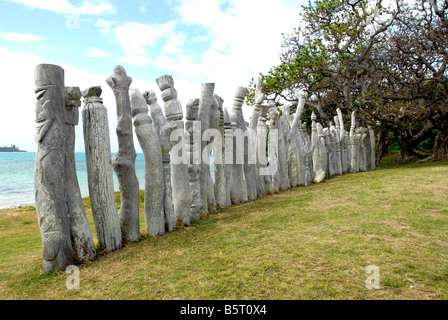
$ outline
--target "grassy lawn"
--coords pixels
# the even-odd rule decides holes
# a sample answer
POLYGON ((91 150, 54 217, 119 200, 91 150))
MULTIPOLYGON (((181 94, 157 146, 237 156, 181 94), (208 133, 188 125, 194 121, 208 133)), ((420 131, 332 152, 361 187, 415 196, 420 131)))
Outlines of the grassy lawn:
MULTIPOLYGON (((323 183, 291 190, 250 203, 239 205, 205 217, 188 228, 182 228, 158 238, 144 237, 140 243, 127 244, 122 250, 100 256, 93 262, 80 265, 80 290, 68 290, 66 286, 67 273, 61 271, 42 275, 42 248, 35 209, 31 207, 0 211, 0 299, 448 299, 448 162, 436 162, 399 164, 393 156, 384 158, 377 171, 337 176, 323 183), (364 284, 368 276, 365 268, 370 265, 376 265, 380 271, 380 290, 368 290, 364 284)), ((88 217, 94 233, 92 216, 86 199, 88 217)), ((144 221, 141 215, 141 227, 144 231, 144 221)))

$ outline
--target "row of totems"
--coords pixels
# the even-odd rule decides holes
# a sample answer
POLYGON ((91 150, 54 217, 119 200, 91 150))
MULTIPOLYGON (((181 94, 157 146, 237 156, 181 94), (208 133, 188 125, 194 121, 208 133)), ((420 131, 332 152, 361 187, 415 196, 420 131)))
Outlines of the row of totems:
POLYGON ((242 109, 247 89, 238 86, 231 110, 223 106, 224 100, 214 93, 214 83, 202 84, 199 98, 188 100, 185 117, 171 76, 165 75, 156 80, 163 102, 163 112, 154 91, 141 92, 130 87, 132 80, 122 66, 116 66, 112 75, 106 79, 116 98, 118 150, 112 160, 107 111, 101 100, 102 87, 92 87, 82 91, 77 87, 64 87, 64 70, 57 65, 41 64, 35 69, 36 99, 36 141, 39 149, 36 154, 35 177, 36 206, 43 247, 43 272, 66 268, 76 261, 93 260, 96 255, 96 249, 82 200, 76 173, 74 154, 75 132, 74 126, 78 124, 80 101, 84 97, 82 118, 91 208, 99 246, 106 251, 121 249, 124 241, 138 242, 140 238, 139 219, 139 184, 135 171, 136 154, 133 137, 135 131, 145 159, 144 214, 147 235, 158 236, 176 229, 177 225, 187 226, 202 213, 212 212, 236 204, 251 201, 289 188, 321 181, 337 174, 375 169, 375 136, 372 128, 356 127, 355 113, 352 114, 350 133, 345 130, 340 109, 329 128, 323 128, 313 113, 311 138, 300 119, 304 109, 305 99, 301 97, 296 112, 291 116, 289 106, 280 107, 280 113, 274 104, 263 104, 265 99, 258 82, 253 113, 248 124, 243 117, 242 109), (113 170, 118 178, 121 202, 118 214, 113 183, 113 170), (214 178, 210 170, 210 158, 213 153, 214 178))

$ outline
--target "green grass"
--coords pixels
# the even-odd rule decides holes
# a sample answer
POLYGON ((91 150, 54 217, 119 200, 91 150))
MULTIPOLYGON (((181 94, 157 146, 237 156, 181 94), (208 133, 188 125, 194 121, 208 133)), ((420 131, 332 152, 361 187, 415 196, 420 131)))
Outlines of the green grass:
MULTIPOLYGON (((231 207, 223 211, 204 217, 187 228, 182 227, 159 238, 143 237, 141 242, 128 244, 121 250, 98 257, 95 261, 80 265, 80 290, 66 289, 67 274, 61 270, 43 275, 40 238, 35 209, 0 210, 0 299, 448 299, 448 162, 398 163, 396 156, 387 156, 375 171, 333 177, 324 183, 298 188, 249 203, 231 207), (371 264, 380 268, 380 290, 368 290, 364 284, 367 278, 366 269, 371 264)), ((88 199, 84 199, 89 220, 94 230, 88 199)), ((143 215, 140 226, 144 229, 143 215)))

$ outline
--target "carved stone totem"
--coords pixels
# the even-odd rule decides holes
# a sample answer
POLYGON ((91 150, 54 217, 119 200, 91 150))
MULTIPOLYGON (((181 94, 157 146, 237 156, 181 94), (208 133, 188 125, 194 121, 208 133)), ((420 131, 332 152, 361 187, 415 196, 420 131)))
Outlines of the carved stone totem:
POLYGON ((165 116, 169 126, 173 130, 177 129, 182 135, 180 141, 171 141, 173 145, 171 149, 172 152, 171 157, 171 180, 175 214, 179 219, 180 225, 189 226, 191 219, 190 208, 191 204, 190 193, 190 188, 188 170, 188 158, 186 146, 183 117, 183 113, 180 101, 177 98, 177 92, 174 87, 173 77, 169 75, 165 75, 156 79, 157 84, 161 92, 163 101, 165 102, 164 106, 165 116), (173 161, 174 155, 179 161, 173 161), (177 145, 179 148, 174 149, 177 145))
POLYGON ((35 70, 35 92, 37 96, 36 109, 36 120, 37 124, 35 139, 38 145, 34 175, 35 194, 36 206, 41 234, 43 253, 43 271, 46 272, 65 268, 74 263, 74 252, 71 245, 70 226, 70 221, 65 200, 65 144, 64 137, 65 117, 64 71, 60 66, 45 64, 39 64, 35 70))
POLYGON ((118 139, 118 150, 115 154, 112 162, 114 170, 118 178, 121 200, 121 205, 119 213, 122 235, 127 239, 133 242, 137 242, 140 240, 139 221, 139 183, 135 171, 135 162, 136 154, 134 146, 132 118, 129 95, 129 87, 132 81, 131 77, 127 76, 125 69, 118 64, 114 69, 113 74, 106 79, 106 83, 110 86, 115 96, 117 112, 117 127, 116 131, 118 139))
MULTIPOLYGON (((202 208, 203 213, 216 211, 216 202, 213 182, 210 171, 210 165, 202 160, 200 166, 201 166, 200 177, 201 193, 201 197, 203 204, 203 210, 202 208)), ((201 124, 201 137, 205 130, 210 129, 211 108, 214 98, 213 93, 215 85, 214 83, 205 83, 201 85, 201 93, 199 103, 199 108, 198 117, 201 124)), ((205 141, 201 141, 201 150, 203 151, 207 144, 205 141)), ((202 152, 202 158, 204 157, 204 152, 202 152)), ((208 153, 206 156, 210 156, 208 153)))
POLYGON ((240 128, 244 134, 244 139, 243 143, 244 151, 244 161, 243 168, 247 194, 248 201, 253 201, 257 199, 258 195, 258 182, 255 162, 256 164, 256 139, 253 133, 251 138, 251 133, 248 129, 242 112, 240 112, 240 128), (249 156, 251 157, 249 162, 249 156))
POLYGON ((189 174, 190 194, 191 204, 190 209, 191 219, 198 220, 200 219, 200 212, 202 207, 201 190, 199 179, 201 158, 201 132, 198 120, 199 99, 190 99, 186 106, 186 118, 185 129, 189 134, 188 146, 187 147, 189 154, 189 162, 188 166, 189 174))
POLYGON ((157 102, 157 99, 154 91, 150 90, 143 93, 143 95, 150 109, 150 113, 160 142, 162 153, 163 171, 164 181, 163 185, 164 193, 164 213, 167 231, 171 232, 176 229, 176 216, 175 216, 171 182, 170 155, 171 144, 170 140, 171 128, 167 122, 160 106, 157 102))
POLYGON ((217 148, 221 148, 221 150, 213 149, 214 155, 215 190, 216 206, 223 210, 227 205, 226 190, 226 178, 225 163, 224 159, 225 155, 224 125, 223 99, 219 95, 214 94, 214 96, 218 106, 217 115, 219 115, 219 120, 217 128, 220 134, 221 142, 220 144, 217 143, 213 145, 217 148))
POLYGON ((231 114, 230 115, 234 132, 234 143, 233 147, 235 170, 232 182, 231 195, 233 203, 248 202, 248 197, 247 190, 243 175, 244 169, 244 142, 242 124, 243 121, 242 116, 242 107, 246 93, 246 87, 238 87, 235 93, 235 96, 231 114))
POLYGON ((277 165, 277 169, 272 175, 272 186, 270 187, 274 193, 279 193, 281 184, 280 178, 279 147, 279 139, 281 134, 279 128, 279 114, 275 105, 272 105, 269 110, 270 127, 269 136, 269 145, 268 149, 270 166, 274 161, 277 165))
POLYGON ((301 149, 303 144, 302 132, 300 131, 301 123, 300 119, 303 112, 306 100, 304 96, 300 96, 298 105, 291 124, 291 132, 290 130, 291 141, 289 149, 289 153, 290 157, 289 162, 289 178, 291 187, 298 186, 300 181, 300 176, 303 176, 302 184, 304 184, 305 170, 305 161, 300 161, 307 155, 302 153, 301 149), (303 168, 299 168, 300 165, 303 165, 303 168), (299 169, 300 171, 301 174, 299 174, 299 169))
POLYGON ((376 139, 374 131, 371 126, 368 126, 369 135, 371 151, 370 155, 371 157, 371 165, 370 170, 375 170, 376 168, 376 145, 376 139))
POLYGON ((113 178, 113 170, 111 162, 111 155, 110 140, 107 110, 103 104, 100 96, 102 91, 100 86, 88 88, 82 92, 84 99, 84 106, 82 114, 83 120, 83 129, 89 191, 92 213, 98 240, 103 247, 110 252, 122 248, 122 238, 119 219, 116 205, 113 178))
POLYGON ((130 97, 132 112, 134 119, 134 125, 136 134, 144 155, 145 163, 145 186, 144 209, 144 214, 147 234, 151 236, 163 235, 165 231, 164 202, 164 181, 163 172, 162 152, 159 139, 151 118, 148 114, 148 107, 145 99, 138 89, 130 89, 130 97))
POLYGON ((85 260, 94 260, 96 253, 95 246, 83 203, 76 172, 75 157, 74 151, 75 147, 75 127, 79 121, 79 112, 81 93, 79 87, 66 87, 65 90, 65 192, 68 214, 70 221, 71 236, 76 259, 80 261, 85 260))
POLYGON ((259 178, 259 183, 262 194, 266 194, 269 190, 267 185, 271 180, 271 176, 266 172, 268 165, 268 159, 266 154, 268 145, 267 117, 267 114, 269 109, 269 105, 260 105, 260 113, 257 125, 257 134, 256 138, 257 148, 257 170, 259 178))
POLYGON ((315 175, 314 181, 319 183, 325 180, 327 171, 327 153, 326 149, 325 136, 322 125, 319 123, 316 124, 317 136, 317 141, 315 153, 317 153, 317 157, 313 159, 313 163, 314 167, 315 175))
POLYGON ((261 106, 266 97, 261 88, 261 80, 259 77, 257 80, 255 94, 255 102, 252 117, 249 125, 250 133, 250 141, 255 144, 256 162, 257 190, 259 197, 266 193, 265 176, 260 174, 260 168, 265 168, 267 165, 266 149, 267 137, 266 114, 267 116, 268 106, 261 106))
POLYGON ((278 154, 279 164, 280 186, 280 190, 284 191, 288 190, 290 185, 289 181, 288 166, 288 151, 290 142, 289 121, 289 115, 290 109, 289 105, 281 107, 282 114, 279 118, 278 125, 279 135, 278 154))
POLYGON ((224 114, 224 132, 225 154, 225 162, 226 184, 226 202, 227 206, 232 206, 231 188, 234 175, 235 167, 233 160, 233 130, 231 124, 231 120, 227 108, 223 108, 224 114))
POLYGON ((340 109, 341 108, 337 108, 337 120, 338 118, 337 124, 337 128, 339 131, 339 135, 340 149, 341 159, 342 173, 347 173, 347 156, 346 141, 345 136, 346 138, 346 132, 344 129, 344 123, 342 113, 340 109))

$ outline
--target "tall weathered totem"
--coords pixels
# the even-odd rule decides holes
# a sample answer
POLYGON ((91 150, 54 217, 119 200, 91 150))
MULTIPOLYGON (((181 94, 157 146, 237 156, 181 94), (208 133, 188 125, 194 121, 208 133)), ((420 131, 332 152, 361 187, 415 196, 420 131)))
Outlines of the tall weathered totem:
POLYGON ((224 132, 225 154, 225 162, 226 184, 226 202, 227 206, 231 206, 233 202, 232 201, 232 193, 231 189, 234 175, 235 167, 233 160, 233 129, 232 129, 230 116, 227 110, 227 108, 223 108, 224 114, 224 132))
POLYGON ((189 178, 188 171, 188 158, 185 137, 183 117, 183 113, 181 103, 177 98, 177 92, 174 87, 174 81, 171 75, 165 75, 156 79, 157 85, 161 91, 162 99, 165 103, 164 106, 165 116, 170 130, 169 134, 176 130, 179 134, 180 141, 172 141, 171 151, 172 153, 170 157, 171 161, 171 170, 172 190, 174 205, 175 216, 178 218, 181 225, 189 226, 191 221, 190 206, 191 206, 189 178))
POLYGON ((246 93, 246 87, 238 87, 236 91, 231 113, 230 114, 234 135, 233 151, 234 155, 235 170, 232 182, 231 192, 232 202, 235 203, 244 203, 248 201, 248 197, 246 185, 244 179, 244 132, 242 128, 242 107, 246 93))
POLYGON ((71 245, 70 224, 65 198, 65 141, 64 137, 65 123, 65 117, 64 71, 60 66, 45 64, 39 64, 35 70, 35 91, 37 95, 36 110, 36 120, 37 124, 35 139, 38 145, 34 175, 36 208, 38 215, 38 221, 41 233, 43 252, 43 271, 46 272, 65 268, 73 263, 75 258, 73 249, 71 245))
POLYGON ((132 112, 134 119, 134 125, 136 134, 144 155, 145 161, 145 186, 144 209, 144 214, 147 234, 151 236, 163 235, 165 231, 164 202, 164 182, 163 171, 162 152, 160 142, 151 118, 148 114, 148 107, 145 99, 138 89, 130 89, 130 97, 132 112))
POLYGON ((120 228, 120 223, 116 205, 113 178, 113 170, 111 162, 111 155, 110 140, 107 110, 103 104, 100 96, 102 92, 101 87, 97 86, 86 89, 82 93, 84 100, 84 106, 82 114, 83 118, 83 129, 89 191, 92 213, 98 240, 103 247, 110 251, 114 251, 122 247, 122 236, 120 228))
POLYGON ((95 246, 83 203, 76 172, 75 157, 74 151, 75 149, 75 127, 79 121, 79 112, 81 93, 80 87, 66 87, 65 90, 65 180, 65 193, 68 212, 70 223, 71 236, 74 249, 75 256, 77 260, 94 260, 96 253, 95 246))
POLYGON ((176 218, 174 210, 174 205, 173 201, 171 180, 170 159, 170 152, 171 148, 170 135, 172 131, 170 126, 167 122, 160 106, 157 102, 157 99, 154 91, 151 90, 144 92, 143 97, 144 96, 150 109, 150 113, 160 142, 162 153, 163 170, 164 182, 163 186, 164 192, 164 214, 168 232, 176 229, 176 218))
POLYGON ((221 140, 220 143, 214 143, 214 163, 215 185, 215 196, 216 204, 220 209, 224 209, 227 205, 226 190, 226 178, 225 163, 224 159, 225 155, 224 124, 224 119, 223 104, 224 100, 218 95, 214 94, 215 99, 218 105, 218 109, 216 113, 219 117, 219 120, 217 130, 219 131, 221 140))
POLYGON ((191 219, 198 220, 200 219, 200 212, 202 207, 201 188, 199 181, 201 154, 201 132, 198 119, 199 99, 190 99, 186 106, 186 118, 185 129, 189 135, 188 145, 187 147, 189 154, 189 162, 188 166, 190 190, 190 194, 191 204, 190 209, 191 219))
MULTIPOLYGON (((204 156, 209 158, 210 154, 204 154, 204 149, 206 149, 207 144, 205 141, 201 141, 201 153, 202 157, 200 174, 201 196, 203 204, 202 210, 204 213, 216 211, 216 204, 214 188, 212 177, 211 177, 209 161, 204 161, 204 156)), ((204 132, 204 131, 210 128, 211 109, 214 98, 213 94, 215 85, 214 83, 205 83, 201 85, 201 91, 199 105, 198 117, 201 124, 201 138, 204 132)))
POLYGON ((122 233, 124 237, 131 241, 136 242, 140 240, 139 221, 139 183, 135 171, 135 164, 136 154, 134 146, 132 118, 129 95, 129 88, 133 78, 127 76, 125 69, 118 64, 114 69, 113 74, 106 79, 106 83, 110 86, 115 96, 117 112, 117 127, 116 131, 118 139, 118 150, 115 154, 112 162, 114 170, 118 178, 121 200, 121 206, 119 212, 120 221, 122 233))

